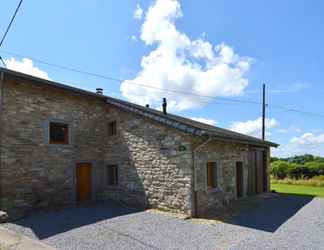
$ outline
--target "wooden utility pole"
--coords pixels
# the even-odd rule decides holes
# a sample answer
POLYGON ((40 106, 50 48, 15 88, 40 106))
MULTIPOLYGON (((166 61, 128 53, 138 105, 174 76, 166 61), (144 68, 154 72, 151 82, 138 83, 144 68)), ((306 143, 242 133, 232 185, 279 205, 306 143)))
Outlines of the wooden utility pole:
POLYGON ((265 140, 265 110, 266 106, 265 99, 265 84, 263 84, 262 102, 262 140, 265 140))

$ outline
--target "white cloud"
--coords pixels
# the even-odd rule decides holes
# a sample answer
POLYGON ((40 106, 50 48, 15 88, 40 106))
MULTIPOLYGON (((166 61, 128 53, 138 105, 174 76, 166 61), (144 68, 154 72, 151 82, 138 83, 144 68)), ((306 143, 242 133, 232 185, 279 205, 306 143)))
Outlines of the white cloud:
POLYGON ((299 145, 313 145, 324 144, 324 134, 315 135, 312 133, 308 133, 310 132, 306 133, 305 133, 299 137, 293 137, 290 142, 299 145))
POLYGON ((209 119, 201 117, 191 117, 190 119, 203 123, 211 125, 213 125, 213 126, 217 124, 218 122, 212 119, 209 119))
POLYGON ((248 80, 244 76, 251 66, 252 59, 247 57, 241 57, 234 52, 233 48, 223 43, 215 46, 208 41, 203 37, 193 40, 184 33, 179 31, 176 26, 176 20, 182 17, 182 13, 180 3, 175 0, 156 0, 146 13, 144 23, 142 24, 140 38, 147 45, 154 45, 156 46, 149 54, 142 57, 141 64, 141 70, 136 74, 135 78, 122 83, 121 88, 122 95, 131 101, 144 105, 148 102, 152 107, 160 106, 162 96, 168 98, 168 109, 177 111, 204 106, 211 100, 202 97, 181 95, 173 92, 162 92, 155 89, 142 87, 130 83, 138 83, 150 86, 156 88, 190 92, 200 95, 227 96, 236 96, 242 94, 248 84, 248 80))
POLYGON ((133 42, 137 42, 138 40, 136 36, 134 34, 133 36, 132 34, 131 39, 133 42))
MULTIPOLYGON (((250 120, 243 122, 235 122, 231 125, 229 129, 237 132, 257 137, 261 137, 262 133, 262 117, 260 117, 254 120, 250 120)), ((269 129, 270 130, 278 125, 278 123, 276 119, 272 118, 267 118, 265 121, 265 125, 267 133, 267 135, 270 135, 269 129)))
POLYGON ((27 74, 31 75, 45 79, 49 80, 50 79, 47 73, 44 71, 34 66, 33 61, 27 58, 24 58, 20 61, 15 59, 15 58, 11 58, 9 59, 5 59, 5 61, 7 68, 12 70, 21 72, 27 74))
POLYGON ((283 134, 294 133, 301 133, 302 131, 301 129, 292 125, 293 126, 290 126, 286 128, 277 129, 276 132, 283 134))
POLYGON ((274 156, 287 157, 295 155, 306 154, 311 154, 320 156, 324 156, 324 133, 317 134, 317 135, 309 132, 297 137, 293 137, 287 144, 283 145, 276 149, 273 149, 272 152, 274 156))
POLYGON ((141 20, 143 15, 143 10, 139 4, 138 5, 137 3, 136 8, 134 12, 134 18, 138 20, 141 20))

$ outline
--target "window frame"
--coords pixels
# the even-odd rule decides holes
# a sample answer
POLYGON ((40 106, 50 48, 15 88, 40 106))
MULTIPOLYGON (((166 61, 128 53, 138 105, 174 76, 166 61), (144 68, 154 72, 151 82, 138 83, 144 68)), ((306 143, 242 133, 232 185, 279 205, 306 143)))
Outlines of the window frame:
POLYGON ((108 122, 108 126, 107 131, 108 129, 108 135, 109 137, 116 136, 117 134, 117 120, 112 120, 108 122))
POLYGON ((118 164, 111 163, 106 165, 106 175, 105 182, 108 187, 118 187, 119 185, 119 164, 118 164), (113 169, 111 168, 115 168, 114 173, 114 182, 112 185, 110 182, 110 173, 111 175, 110 169, 113 169))
POLYGON ((219 189, 219 162, 217 161, 207 161, 205 167, 206 165, 206 186, 208 191, 217 190, 219 189))
POLYGON ((69 145, 70 143, 70 127, 68 123, 59 121, 49 121, 48 126, 48 143, 52 145, 69 145), (58 126, 60 125, 65 127, 66 131, 64 134, 64 141, 53 140, 51 137, 51 126, 53 126, 54 125, 58 126))

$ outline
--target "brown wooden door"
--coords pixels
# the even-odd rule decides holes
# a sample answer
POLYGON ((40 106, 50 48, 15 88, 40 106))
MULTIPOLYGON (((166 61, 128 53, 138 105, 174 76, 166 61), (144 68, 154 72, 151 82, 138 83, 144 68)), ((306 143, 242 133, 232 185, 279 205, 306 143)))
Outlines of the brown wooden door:
POLYGON ((256 194, 256 157, 256 152, 251 150, 249 152, 248 169, 248 186, 247 193, 250 197, 251 196, 256 194))
POLYGON ((263 192, 264 190, 264 166, 263 151, 257 151, 256 154, 256 166, 257 174, 256 172, 257 184, 257 192, 258 194, 263 192))
POLYGON ((77 164, 76 171, 76 183, 77 201, 80 202, 90 200, 91 200, 92 184, 92 172, 91 174, 92 167, 90 163, 79 163, 81 164, 77 164))
POLYGON ((264 151, 262 150, 250 150, 249 153, 249 158, 248 179, 248 195, 252 195, 261 193, 266 191, 267 189, 267 180, 266 159, 266 155, 264 151))
POLYGON ((237 197, 242 197, 243 195, 243 166, 242 162, 236 162, 236 185, 237 193, 237 197))

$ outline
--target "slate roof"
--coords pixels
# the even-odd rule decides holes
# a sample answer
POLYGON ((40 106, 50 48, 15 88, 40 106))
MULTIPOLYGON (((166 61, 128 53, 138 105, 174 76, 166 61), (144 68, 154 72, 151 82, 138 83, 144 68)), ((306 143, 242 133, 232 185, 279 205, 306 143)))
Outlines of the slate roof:
POLYGON ((165 115, 163 112, 150 108, 149 108, 122 100, 80 89, 56 82, 43 79, 33 76, 10 70, 6 69, 0 67, 0 72, 10 76, 35 82, 35 83, 44 84, 76 93, 104 99, 108 103, 130 112, 135 113, 163 124, 197 136, 209 135, 214 137, 216 139, 248 144, 258 146, 267 146, 278 147, 278 144, 268 141, 264 141, 255 137, 249 136, 226 129, 210 125, 169 113, 165 115))

